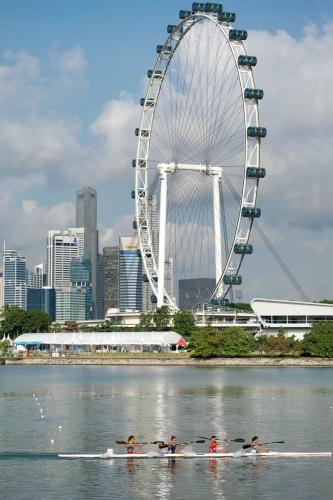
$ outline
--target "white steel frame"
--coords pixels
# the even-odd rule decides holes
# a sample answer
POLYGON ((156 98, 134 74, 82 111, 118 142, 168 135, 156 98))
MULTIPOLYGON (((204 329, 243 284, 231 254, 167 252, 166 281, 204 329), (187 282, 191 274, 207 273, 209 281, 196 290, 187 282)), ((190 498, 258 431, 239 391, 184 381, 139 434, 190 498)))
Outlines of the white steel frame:
POLYGON ((230 289, 231 285, 225 285, 223 279, 227 275, 236 276, 239 271, 244 255, 238 255, 234 253, 234 245, 239 244, 247 244, 249 240, 253 219, 242 217, 242 211, 244 207, 255 208, 258 188, 259 178, 247 178, 246 171, 248 167, 260 168, 260 137, 248 138, 247 133, 248 127, 260 127, 258 103, 255 99, 245 99, 244 92, 245 88, 256 89, 251 66, 240 66, 237 59, 241 55, 247 55, 242 42, 229 40, 229 32, 232 27, 231 23, 219 22, 216 14, 210 13, 198 12, 182 21, 168 37, 158 57, 148 83, 142 114, 138 139, 135 174, 135 196, 136 220, 143 264, 153 292, 157 298, 157 306, 167 305, 173 310, 178 310, 177 305, 164 289, 165 238, 167 214, 167 181, 168 175, 176 170, 188 170, 205 172, 213 177, 213 189, 215 248, 216 288, 207 299, 208 304, 212 299, 225 297, 230 289), (148 201, 148 172, 150 142, 156 108, 164 77, 174 53, 182 39, 195 23, 203 19, 217 24, 226 39, 233 56, 238 73, 243 99, 245 146, 245 157, 243 175, 243 186, 237 224, 229 254, 223 267, 222 262, 220 192, 219 186, 223 176, 223 168, 205 165, 163 164, 158 165, 161 184, 159 234, 159 254, 157 263, 153 252, 152 235, 152 230, 149 224, 148 201))

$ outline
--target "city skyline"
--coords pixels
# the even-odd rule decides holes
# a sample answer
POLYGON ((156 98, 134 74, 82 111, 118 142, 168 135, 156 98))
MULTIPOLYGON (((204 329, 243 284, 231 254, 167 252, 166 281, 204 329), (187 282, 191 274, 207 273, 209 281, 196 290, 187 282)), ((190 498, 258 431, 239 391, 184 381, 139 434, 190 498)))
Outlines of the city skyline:
MULTIPOLYGON (((0 162, 3 190, 0 203, 4 219, 0 223, 0 234, 32 264, 42 261, 45 230, 52 227, 75 227, 75 205, 73 198, 79 176, 81 185, 93 185, 100 195, 100 248, 116 244, 118 236, 130 232, 134 209, 130 195, 134 180, 130 163, 135 154, 135 139, 133 131, 139 120, 138 99, 142 96, 145 72, 154 61, 156 45, 166 38, 166 25, 177 20, 179 9, 188 6, 183 2, 168 2, 154 9, 151 1, 140 2, 140 6, 120 6, 115 2, 102 2, 98 11, 86 4, 82 9, 77 2, 60 2, 56 11, 43 8, 42 2, 34 1, 28 7, 19 2, 3 1, 3 35, 0 42, 1 62, 0 90, 2 155, 0 162), (121 17, 127 26, 141 28, 132 31, 126 42, 115 48, 121 17), (7 25, 19 28, 26 19, 31 20, 31 28, 19 35, 19 30, 9 30, 7 25), (73 19, 77 14, 81 22, 73 28, 62 23, 63 16, 73 19), (93 19, 91 34, 83 29, 88 19, 93 19), (130 66, 126 61, 135 49, 138 55, 130 66), (138 46, 136 40, 143 29, 147 34, 138 46), (144 10, 149 10, 154 22, 145 19, 144 10), (38 9, 39 16, 32 16, 32 4, 38 9), (104 72, 109 65, 113 70, 104 72)), ((249 29, 250 35, 246 47, 258 56, 257 82, 265 91, 265 102, 261 109, 262 119, 270 132, 263 148, 263 163, 270 172, 260 193, 260 203, 263 209, 262 226, 311 298, 331 298, 329 255, 333 245, 330 191, 332 176, 330 170, 331 125, 328 111, 332 106, 329 58, 333 35, 333 8, 330 2, 280 2, 278 7, 258 0, 249 6, 238 1, 225 1, 225 9, 237 11, 237 26, 249 29), (312 265, 313 259, 322 261, 320 268, 312 265)), ((244 279, 242 290, 246 299, 256 296, 299 298, 257 237, 253 235, 255 251, 250 263, 245 262, 242 272, 244 279)))

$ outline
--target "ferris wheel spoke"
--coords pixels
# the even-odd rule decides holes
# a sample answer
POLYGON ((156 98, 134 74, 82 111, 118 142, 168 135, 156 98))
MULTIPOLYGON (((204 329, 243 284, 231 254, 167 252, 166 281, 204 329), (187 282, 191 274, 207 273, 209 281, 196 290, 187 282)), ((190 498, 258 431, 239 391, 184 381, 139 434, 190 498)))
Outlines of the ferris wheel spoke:
MULTIPOLYGON (((223 126, 227 122, 227 118, 222 114, 221 119, 220 117, 220 122, 214 123, 214 127, 220 129, 224 129, 227 127, 223 126)), ((193 145, 192 146, 192 152, 199 149, 203 147, 203 142, 204 140, 205 139, 200 137, 200 139, 198 142, 198 138, 196 135, 196 140, 197 142, 193 145)), ((210 150, 214 150, 214 146, 212 145, 210 148, 210 150)))
MULTIPOLYGON (((245 98, 244 88, 255 89, 251 66, 242 66, 239 58, 247 57, 241 40, 235 43, 230 40, 229 25, 217 22, 217 15, 197 12, 181 21, 180 25, 169 35, 167 43, 161 47, 154 69, 149 76, 148 88, 144 104, 136 165, 136 207, 142 252, 150 279, 158 277, 161 285, 167 264, 158 261, 158 241, 165 246, 160 253, 165 259, 172 259, 172 280, 205 278, 211 280, 207 286, 196 285, 198 300, 211 301, 216 297, 225 296, 231 286, 241 282, 238 272, 244 257, 243 251, 250 253, 251 248, 247 243, 253 222, 251 212, 243 212, 243 195, 255 206, 259 179, 262 173, 259 169, 260 149, 256 156, 251 175, 247 175, 247 160, 256 142, 247 139, 247 129, 253 126, 255 133, 261 134, 258 111, 258 101, 245 98), (160 218, 160 210, 167 210, 164 231, 141 224, 155 224, 160 218), (149 260, 152 248, 155 258, 149 260), (142 201, 142 189, 147 202, 142 201)), ((177 301, 158 285, 158 305, 165 303, 176 309, 177 301)), ((243 36, 243 31, 236 32, 236 36, 243 36)), ((176 286, 172 293, 177 294, 176 286)))
MULTIPOLYGON (((179 144, 179 150, 182 150, 183 146, 184 140, 195 125, 200 128, 204 127, 203 121, 197 118, 202 114, 202 110, 205 94, 205 87, 203 84, 204 76, 209 70, 209 58, 207 58, 201 63, 202 56, 201 43, 197 42, 195 53, 199 54, 193 62, 192 67, 192 75, 196 75, 196 78, 191 78, 192 86, 195 82, 195 88, 193 88, 193 93, 190 100, 187 102, 187 106, 184 112, 184 119, 186 116, 186 121, 185 125, 181 130, 182 141, 179 144), (200 75, 197 69, 199 65, 200 75)), ((193 49, 190 44, 187 49, 193 52, 193 49)))

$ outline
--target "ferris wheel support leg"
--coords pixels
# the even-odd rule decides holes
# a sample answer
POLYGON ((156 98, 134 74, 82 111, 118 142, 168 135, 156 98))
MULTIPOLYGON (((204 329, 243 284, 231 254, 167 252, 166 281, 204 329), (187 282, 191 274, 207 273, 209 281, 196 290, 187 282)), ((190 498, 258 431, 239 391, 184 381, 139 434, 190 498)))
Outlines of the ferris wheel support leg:
POLYGON ((158 270, 158 286, 157 307, 161 307, 164 302, 164 285, 165 263, 165 249, 166 227, 167 203, 167 173, 163 169, 160 173, 161 186, 160 197, 160 210, 159 233, 159 247, 158 270))
MULTIPOLYGON (((215 248, 215 270, 216 282, 217 284, 222 274, 222 254, 221 215, 220 189, 221 175, 213 175, 213 197, 214 219, 215 248)), ((220 288, 218 293, 221 295, 223 294, 223 290, 220 288)))

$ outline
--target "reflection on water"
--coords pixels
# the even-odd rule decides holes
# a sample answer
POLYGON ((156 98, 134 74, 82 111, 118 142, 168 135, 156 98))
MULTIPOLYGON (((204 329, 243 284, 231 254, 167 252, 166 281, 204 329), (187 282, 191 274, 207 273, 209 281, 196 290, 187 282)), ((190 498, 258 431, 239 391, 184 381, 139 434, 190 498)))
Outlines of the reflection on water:
MULTIPOLYGON (((134 433, 139 440, 168 440, 173 433, 181 441, 194 441, 198 437, 216 435, 233 439, 241 437, 248 439, 255 433, 268 440, 286 440, 286 445, 276 445, 276 449, 301 450, 332 450, 333 400, 332 369, 181 368, 169 367, 0 367, 0 459, 1 467, 0 498, 69 498, 74 500, 84 498, 148 499, 269 498, 278 495, 282 498, 322 499, 331 498, 332 486, 332 459, 237 459, 215 460, 209 459, 135 460, 85 460, 65 461, 57 458, 58 451, 97 453, 112 447, 117 451, 124 451, 114 443, 134 433), (39 407, 32 393, 38 394, 39 407), (46 418, 41 419, 40 407, 46 418)), ((191 449, 207 451, 208 443, 194 445, 191 449)), ((228 449, 235 451, 241 446, 231 442, 228 449)), ((156 451, 156 445, 147 445, 146 451, 156 451)))

